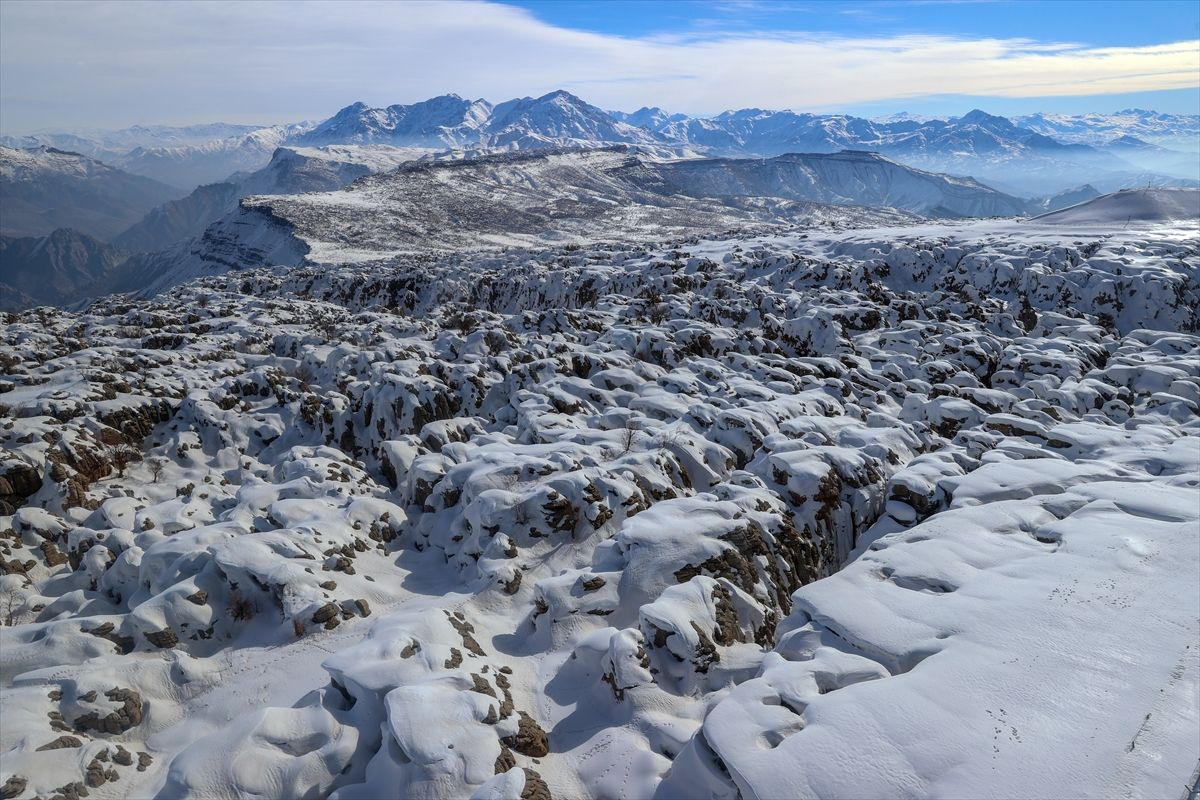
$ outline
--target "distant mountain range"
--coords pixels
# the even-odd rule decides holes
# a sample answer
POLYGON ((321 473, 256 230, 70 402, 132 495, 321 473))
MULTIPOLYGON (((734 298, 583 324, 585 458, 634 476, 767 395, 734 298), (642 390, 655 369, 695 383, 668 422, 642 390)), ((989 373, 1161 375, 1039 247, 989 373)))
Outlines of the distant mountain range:
POLYGON ((1024 197, 1046 195, 1089 182, 1106 191, 1125 185, 1166 184, 1175 179, 1200 180, 1200 161, 1196 155, 1200 116, 1161 114, 1139 110, 1075 116, 1040 114, 1008 119, 976 110, 957 118, 935 119, 901 114, 879 119, 756 109, 729 111, 707 118, 695 118, 650 107, 629 113, 602 110, 561 89, 536 98, 526 97, 495 104, 449 94, 412 104, 372 108, 361 102, 351 104, 324 121, 260 127, 219 124, 178 128, 140 126, 116 132, 47 133, 23 138, 0 137, 0 143, 24 147, 44 145, 75 151, 140 175, 183 188, 227 180, 232 173, 262 168, 278 146, 369 145, 378 144, 435 150, 486 151, 621 143, 653 149, 664 155, 702 154, 735 157, 768 157, 793 152, 836 152, 844 149, 871 150, 924 169, 972 176, 1024 197))
POLYGON ((0 145, 24 149, 48 147, 80 154, 137 175, 144 176, 180 189, 182 194, 198 185, 226 180, 233 172, 258 170, 269 160, 274 150, 291 138, 312 127, 313 123, 270 126, 245 126, 216 123, 183 127, 141 126, 110 132, 42 133, 22 137, 0 136, 0 145))
MULTIPOLYGON (((768 156, 791 152, 828 152, 846 149, 867 149, 922 169, 975 177, 1015 194, 1030 196, 1048 194, 1086 181, 1118 186, 1146 170, 1142 157, 1151 158, 1147 150, 1113 149, 1078 143, 1066 143, 1023 127, 1006 118, 975 110, 961 117, 946 120, 902 118, 878 121, 842 115, 817 115, 755 109, 728 112, 709 119, 680 118, 657 109, 643 109, 625 118, 640 120, 664 140, 731 156, 759 155, 768 156)), ((1172 153, 1187 178, 1200 178, 1200 166, 1186 167, 1187 154, 1172 153)), ((1154 166, 1163 166, 1163 159, 1155 153, 1154 166)), ((1166 181, 1181 175, 1162 176, 1166 181)))
POLYGON ((116 132, 87 131, 2 140, 25 147, 0 146, 0 234, 9 237, 0 256, 6 292, 19 304, 66 303, 109 286, 136 290, 159 280, 160 272, 187 273, 198 262, 208 269, 309 260, 312 246, 345 255, 349 241, 371 258, 407 250, 586 237, 631 237, 696 230, 699 225, 783 224, 789 219, 814 219, 813 204, 859 206, 934 217, 1027 215, 1050 212, 1126 187, 1200 186, 1200 155, 1174 147, 1200 131, 1200 118, 1131 110, 1111 115, 1000 117, 977 110, 953 119, 930 119, 901 114, 881 119, 745 109, 700 119, 649 107, 630 113, 604 111, 563 90, 497 104, 447 95, 413 104, 374 108, 355 102, 322 122, 260 127, 217 124, 184 127, 140 126, 116 132), (537 188, 532 193, 515 190, 506 179, 537 188), (599 149, 610 154, 591 158, 582 151, 599 149))
POLYGON ((1021 127, 1056 138, 1064 142, 1103 145, 1121 137, 1132 137, 1170 148, 1196 151, 1200 146, 1200 115, 1176 115, 1141 109, 1127 109, 1109 114, 1058 115, 1042 113, 1013 117, 1012 121, 1021 127))

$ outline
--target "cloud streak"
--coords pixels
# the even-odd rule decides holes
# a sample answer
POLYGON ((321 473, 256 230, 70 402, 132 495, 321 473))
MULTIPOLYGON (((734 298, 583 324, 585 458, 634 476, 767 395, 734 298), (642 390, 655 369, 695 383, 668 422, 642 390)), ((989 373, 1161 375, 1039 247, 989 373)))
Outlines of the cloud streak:
POLYGON ((1097 48, 1070 42, 908 35, 864 39, 800 31, 692 32, 686 35, 630 38, 567 29, 546 24, 522 9, 486 2, 271 2, 77 3, 7 0, 0 4, 0 124, 7 131, 48 126, 118 126, 138 122, 275 121, 324 116, 356 98, 375 105, 413 101, 446 91, 495 100, 577 86, 589 101, 605 107, 631 109, 649 103, 697 114, 744 106, 825 110, 862 103, 955 94, 1011 98, 1122 93, 1200 87, 1200 39, 1146 46, 1097 48))

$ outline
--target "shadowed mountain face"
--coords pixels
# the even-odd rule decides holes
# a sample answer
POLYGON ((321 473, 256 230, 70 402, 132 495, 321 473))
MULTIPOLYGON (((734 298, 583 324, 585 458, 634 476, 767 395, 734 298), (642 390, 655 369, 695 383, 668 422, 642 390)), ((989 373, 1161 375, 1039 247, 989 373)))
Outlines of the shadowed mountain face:
POLYGON ((62 305, 91 294, 100 294, 106 291, 109 283, 118 273, 125 256, 119 249, 71 229, 60 229, 41 237, 0 237, 0 310, 13 311, 34 305, 62 305))
POLYGON ((217 183, 198 187, 186 197, 167 203, 153 210, 137 223, 113 238, 113 243, 132 252, 145 252, 163 249, 178 241, 198 235, 213 221, 234 208, 240 196, 237 185, 232 183, 217 183))
POLYGON ((694 196, 772 196, 816 202, 874 207, 891 207, 918 214, 945 217, 978 217, 1020 215, 1027 211, 1025 202, 972 180, 915 170, 873 153, 844 151, 836 154, 788 154, 769 159, 715 159, 680 161, 657 166, 654 171, 663 177, 664 189, 694 196))
POLYGON ((78 154, 45 147, 25 150, 0 146, 0 233, 15 236, 40 236, 65 226, 90 236, 105 239, 115 235, 143 217, 151 209, 182 194, 179 190, 147 178, 131 174, 78 154))
POLYGON ((1088 184, 1032 201, 1031 205, 1042 212, 1051 212, 1089 200, 1101 194, 1097 189, 1088 184))

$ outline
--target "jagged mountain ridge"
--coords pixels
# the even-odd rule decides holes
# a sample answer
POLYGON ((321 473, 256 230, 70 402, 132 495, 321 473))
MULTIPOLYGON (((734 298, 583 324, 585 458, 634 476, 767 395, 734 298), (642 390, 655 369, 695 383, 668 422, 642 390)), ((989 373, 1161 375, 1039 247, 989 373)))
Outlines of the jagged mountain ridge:
POLYGON ((294 137, 294 143, 304 145, 396 143, 401 142, 408 146, 422 146, 439 148, 478 144, 477 131, 487 120, 493 107, 485 100, 468 101, 452 93, 410 105, 397 104, 380 109, 374 109, 361 102, 352 103, 309 131, 294 137))
POLYGON ((653 132, 625 122, 567 92, 559 90, 537 98, 525 97, 493 105, 482 99, 471 101, 454 94, 444 95, 414 104, 372 108, 361 102, 348 106, 318 126, 294 139, 296 144, 388 144, 437 148, 514 149, 562 146, 585 143, 618 143, 651 145, 668 143, 653 132))

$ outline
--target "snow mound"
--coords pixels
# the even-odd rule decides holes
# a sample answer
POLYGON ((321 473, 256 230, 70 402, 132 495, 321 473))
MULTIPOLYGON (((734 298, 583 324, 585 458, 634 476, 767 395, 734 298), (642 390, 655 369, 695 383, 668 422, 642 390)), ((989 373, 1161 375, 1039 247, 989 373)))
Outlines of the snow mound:
POLYGON ((1073 206, 1036 217, 1033 221, 1043 224, 1102 226, 1122 225, 1132 222, 1158 222, 1175 221, 1186 222, 1195 227, 1200 227, 1200 189, 1126 189, 1099 197, 1073 206))

